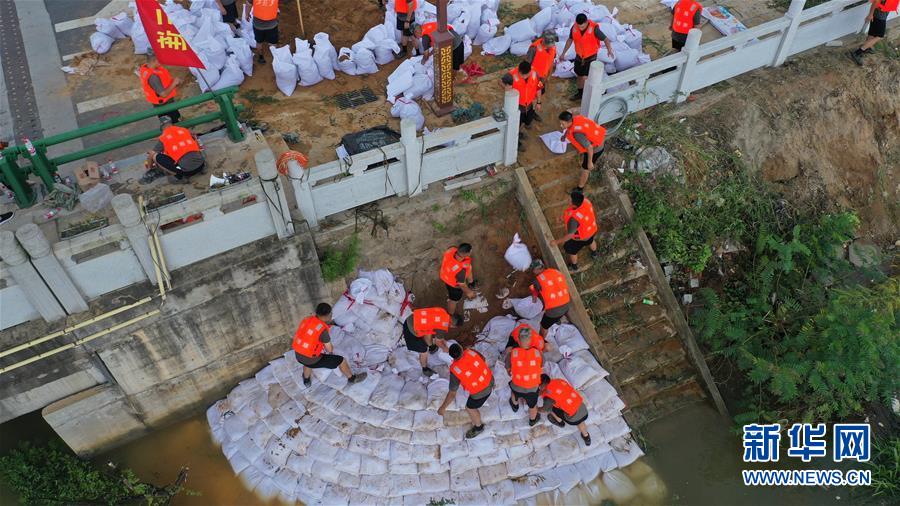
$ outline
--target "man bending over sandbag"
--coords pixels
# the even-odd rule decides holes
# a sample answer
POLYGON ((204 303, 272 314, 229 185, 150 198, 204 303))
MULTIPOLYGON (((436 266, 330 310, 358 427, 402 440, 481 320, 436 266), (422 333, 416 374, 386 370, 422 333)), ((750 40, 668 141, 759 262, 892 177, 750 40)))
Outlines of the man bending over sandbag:
POLYGON ((312 370, 319 368, 332 369, 339 368, 350 384, 358 383, 366 378, 367 372, 352 374, 348 364, 342 356, 333 354, 333 347, 329 334, 330 325, 325 321, 330 319, 332 311, 331 305, 321 302, 316 308, 315 315, 307 317, 300 323, 293 340, 293 348, 297 361, 303 365, 303 382, 306 387, 311 386, 312 370), (328 352, 323 354, 323 350, 328 352))
POLYGON ((436 373, 427 365, 427 358, 429 353, 434 354, 439 348, 446 352, 448 351, 445 341, 450 325, 450 315, 445 309, 438 307, 415 309, 412 315, 405 320, 403 327, 403 335, 407 349, 412 352, 418 353, 423 375, 428 378, 436 373))
POLYGON ((591 439, 585 423, 588 417, 588 411, 581 395, 564 379, 552 379, 546 374, 541 375, 540 393, 544 400, 541 408, 542 412, 549 412, 548 417, 551 423, 563 428, 565 424, 577 426, 585 445, 591 446, 591 439))
POLYGON ((530 329, 523 329, 519 335, 519 346, 513 348, 511 352, 505 357, 505 365, 511 378, 509 385, 511 390, 511 395, 509 402, 512 412, 518 412, 521 401, 525 401, 529 411, 529 426, 533 426, 541 419, 537 409, 542 372, 542 354, 537 348, 530 345, 532 339, 530 329))
POLYGON ((544 308, 544 313, 540 323, 540 335, 545 338, 550 327, 559 322, 568 311, 570 304, 570 296, 565 278, 561 272, 555 269, 545 267, 541 260, 537 259, 532 262, 531 268, 535 278, 530 287, 533 301, 541 300, 544 308))
POLYGON ((446 409, 454 399, 460 385, 470 394, 466 404, 466 411, 474 425, 465 434, 466 439, 474 438, 484 431, 484 425, 481 419, 479 409, 486 401, 492 392, 494 385, 493 375, 483 356, 474 350, 464 350, 459 344, 452 344, 449 349, 449 353, 453 361, 450 366, 449 391, 438 411, 439 416, 444 416, 446 409))

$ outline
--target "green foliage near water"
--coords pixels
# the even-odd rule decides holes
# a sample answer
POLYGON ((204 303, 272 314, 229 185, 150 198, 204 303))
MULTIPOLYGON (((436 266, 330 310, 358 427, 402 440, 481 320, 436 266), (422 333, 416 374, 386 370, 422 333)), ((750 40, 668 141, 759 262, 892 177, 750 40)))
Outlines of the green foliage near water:
POLYGON ((359 259, 360 251, 360 240, 357 234, 354 234, 347 245, 340 249, 330 248, 326 249, 320 263, 323 277, 326 282, 330 282, 346 276, 353 272, 356 268, 359 259))
POLYGON ((160 487, 140 481, 132 471, 112 468, 100 469, 90 462, 79 458, 57 444, 40 446, 24 443, 0 459, 0 478, 19 496, 22 503, 28 505, 46 505, 87 503, 112 505, 131 503, 152 506, 168 504, 174 496, 183 491, 182 483, 186 477, 186 470, 175 484, 165 487, 160 487))
POLYGON ((900 497, 900 437, 874 439, 872 446, 872 459, 864 465, 872 471, 872 495, 877 497, 894 498, 900 497))

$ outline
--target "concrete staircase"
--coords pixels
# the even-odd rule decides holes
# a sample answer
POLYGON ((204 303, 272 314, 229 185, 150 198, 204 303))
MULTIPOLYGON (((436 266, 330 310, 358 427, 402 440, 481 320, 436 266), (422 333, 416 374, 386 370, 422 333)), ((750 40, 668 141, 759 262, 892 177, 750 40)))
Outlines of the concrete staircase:
MULTIPOLYGON (((609 358, 603 365, 611 372, 621 396, 629 408, 629 421, 638 426, 705 398, 703 382, 684 342, 661 300, 661 290, 669 290, 668 286, 658 286, 651 275, 651 262, 657 262, 656 258, 646 258, 635 235, 626 233, 623 228, 628 221, 617 194, 602 180, 589 182, 587 195, 593 204, 600 227, 599 244, 601 258, 592 262, 586 250, 580 254, 579 271, 571 274, 592 323, 600 339, 599 345, 609 358)), ((555 239, 564 235, 563 212, 569 202, 568 192, 578 184, 574 158, 566 157, 564 161, 570 166, 563 176, 548 181, 538 173, 546 167, 532 168, 528 175, 538 201, 555 239)))

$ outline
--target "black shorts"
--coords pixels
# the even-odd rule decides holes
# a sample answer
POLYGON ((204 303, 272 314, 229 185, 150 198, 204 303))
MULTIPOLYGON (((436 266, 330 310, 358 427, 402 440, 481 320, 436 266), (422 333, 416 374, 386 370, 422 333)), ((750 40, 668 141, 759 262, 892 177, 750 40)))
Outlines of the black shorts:
POLYGON ((307 358, 302 356, 295 352, 295 357, 299 363, 312 369, 324 368, 325 369, 334 369, 339 367, 344 360, 342 356, 338 355, 323 353, 319 357, 315 362, 310 362, 307 358))
POLYGON ((458 71, 463 63, 465 54, 464 49, 465 44, 461 42, 458 46, 453 49, 452 58, 452 64, 453 70, 458 71))
POLYGON ((467 399, 466 406, 467 409, 477 409, 484 405, 487 400, 490 396, 492 391, 486 395, 482 397, 474 400, 471 396, 467 399))
POLYGON ((539 397, 538 391, 527 393, 521 393, 511 390, 513 398, 517 401, 520 399, 525 400, 526 404, 529 409, 536 408, 539 397))
POLYGON ((255 39, 257 43, 261 43, 278 44, 279 36, 279 31, 277 26, 273 27, 275 28, 261 30, 256 28, 253 29, 255 39))
POLYGON ((550 317, 545 314, 542 318, 540 324, 542 329, 548 329, 552 326, 560 321, 564 315, 560 315, 559 317, 550 317))
POLYGON ((587 58, 582 60, 580 57, 576 57, 574 64, 574 71, 577 76, 581 77, 585 77, 589 75, 590 67, 592 62, 596 61, 596 55, 587 58))
MULTIPOLYGON (((172 123, 179 123, 181 116, 179 111, 176 110, 163 114, 157 116, 160 118, 167 116, 171 119, 172 123)), ((172 99, 162 104, 152 106, 155 108, 170 104, 176 100, 172 99)))
POLYGON ((530 126, 534 120, 535 116, 535 112, 534 105, 530 104, 531 105, 525 106, 519 105, 520 115, 520 124, 523 124, 527 126, 530 126))
POLYGON ((884 38, 886 34, 886 25, 887 19, 882 19, 874 18, 870 24, 868 32, 868 35, 873 37, 884 38))
POLYGON ((685 45, 687 38, 687 34, 682 34, 673 31, 671 41, 672 39, 672 45, 673 49, 680 51, 685 45))
POLYGON ((205 168, 205 164, 194 170, 189 172, 184 170, 178 166, 174 159, 162 153, 157 153, 155 160, 158 165, 165 170, 173 174, 176 179, 185 179, 202 172, 205 168))
POLYGON ((424 340, 412 333, 412 332, 404 322, 403 329, 403 335, 407 349, 410 351, 417 353, 423 353, 428 352, 428 346, 424 340))
MULTIPOLYGON (((595 151, 593 155, 592 160, 595 165, 595 169, 597 163, 604 151, 603 146, 599 150, 595 151)), ((588 170, 588 159, 587 152, 583 152, 581 158, 581 166, 583 170, 588 170)))
POLYGON ((584 247, 589 246, 594 242, 594 236, 593 236, 587 240, 582 241, 575 239, 571 239, 565 242, 563 248, 566 253, 570 255, 577 255, 584 247))
POLYGON ((463 291, 461 288, 448 285, 444 283, 448 293, 448 299, 455 302, 462 300, 463 295, 463 291))
POLYGON ((400 31, 404 37, 409 37, 413 35, 412 31, 410 29, 412 22, 410 22, 410 26, 406 26, 407 20, 407 16, 398 14, 396 18, 396 29, 400 31))
POLYGON ((229 5, 223 5, 225 12, 223 15, 223 22, 232 24, 237 25, 238 16, 237 5, 236 1, 229 5))
POLYGON ((552 409, 553 414, 566 423, 573 426, 576 426, 583 422, 588 418, 587 414, 583 417, 579 419, 575 420, 571 420, 565 412, 558 407, 554 406, 552 409))

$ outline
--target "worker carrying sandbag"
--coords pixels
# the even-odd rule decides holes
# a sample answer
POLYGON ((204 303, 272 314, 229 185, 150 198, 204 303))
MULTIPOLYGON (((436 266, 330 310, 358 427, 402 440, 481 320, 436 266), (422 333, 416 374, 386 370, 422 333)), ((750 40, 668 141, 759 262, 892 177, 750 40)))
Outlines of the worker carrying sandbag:
MULTIPOLYGON (((162 66, 155 56, 149 55, 147 63, 141 65, 139 71, 139 75, 146 100, 154 107, 160 107, 175 101, 177 94, 177 88, 182 82, 180 78, 173 78, 168 70, 162 66)), ((180 119, 180 112, 177 110, 158 116, 161 118, 165 116, 169 117, 173 123, 177 123, 180 119)))
POLYGON ((547 374, 542 374, 540 384, 540 394, 543 399, 541 411, 548 413, 548 421, 562 428, 567 424, 578 427, 582 438, 586 446, 591 446, 591 438, 585 423, 588 417, 588 411, 581 395, 564 379, 551 379, 547 374))
POLYGON ((436 352, 439 348, 446 352, 449 351, 445 342, 450 326, 451 318, 447 311, 439 307, 432 307, 428 308, 415 309, 403 324, 403 335, 407 349, 412 352, 418 353, 423 375, 428 378, 436 373, 427 364, 428 355, 436 352))
POLYGON ((570 303, 570 296, 566 280, 562 273, 556 269, 546 268, 541 260, 537 259, 532 262, 532 271, 536 279, 531 283, 530 287, 532 298, 535 302, 540 298, 544 307, 544 313, 540 323, 540 335, 545 338, 550 327, 560 321, 563 316, 568 312, 570 303))
POLYGON ((474 350, 465 350, 458 344, 454 344, 449 347, 449 353, 453 361, 450 366, 449 391, 438 411, 439 415, 444 416, 446 409, 454 399, 458 389, 461 385, 469 394, 465 407, 473 426, 465 434, 466 439, 474 438, 484 431, 484 425, 481 419, 479 408, 486 402, 493 390, 494 382, 492 372, 483 356, 474 350))
POLYGON ((454 327, 463 324, 462 307, 459 303, 464 295, 468 299, 473 299, 477 296, 473 289, 475 285, 471 256, 472 246, 468 243, 462 243, 455 247, 448 248, 443 254, 439 274, 440 279, 444 282, 448 293, 447 311, 452 317, 454 327))
POLYGON ((673 9, 673 20, 671 28, 672 34, 672 47, 677 51, 681 51, 685 45, 689 31, 699 25, 702 19, 703 6, 695 0, 678 0, 673 9))
POLYGON ((517 347, 524 347, 522 344, 522 336, 526 334, 530 335, 530 346, 543 353, 546 345, 545 341, 538 331, 526 323, 521 323, 512 330, 505 347, 506 350, 517 347))
POLYGON ((585 82, 589 74, 591 65, 596 59, 601 46, 605 46, 609 57, 614 60, 615 56, 612 46, 607 40, 607 36, 603 33, 598 24, 588 19, 587 15, 579 12, 570 31, 570 36, 558 58, 563 59, 570 48, 574 43, 576 54, 574 65, 574 71, 577 77, 577 93, 570 98, 574 101, 578 101, 582 99, 585 82))
POLYGON ((332 306, 326 303, 321 303, 316 306, 315 315, 303 319, 294 335, 292 347, 295 353, 296 360, 303 365, 303 382, 306 387, 310 387, 313 368, 335 369, 339 368, 341 372, 348 380, 350 385, 364 380, 367 376, 366 372, 355 374, 351 373, 348 363, 342 356, 333 354, 333 347, 329 334, 330 326, 326 321, 331 319, 332 306))
POLYGON ((567 266, 571 273, 578 271, 578 254, 586 245, 590 248, 592 260, 598 258, 599 254, 595 238, 598 231, 598 226, 594 209, 592 203, 584 196, 583 192, 576 189, 570 193, 570 206, 563 212, 563 219, 566 229, 566 235, 552 242, 555 246, 562 244, 565 252, 568 256, 567 266))
MULTIPOLYGON (((525 61, 529 62, 533 71, 537 73, 542 85, 539 92, 543 96, 546 92, 549 78, 553 73, 555 66, 557 54, 556 44, 558 39, 554 31, 548 29, 537 39, 531 44, 525 57, 525 61)), ((539 113, 535 111, 534 119, 540 122, 542 119, 539 113)))
POLYGON ((509 402, 512 411, 517 413, 522 400, 527 404, 529 416, 529 426, 534 426, 539 420, 540 416, 537 409, 542 370, 542 355, 541 351, 531 346, 532 334, 530 327, 519 331, 519 346, 513 348, 510 353, 506 355, 505 365, 511 378, 509 385, 511 390, 511 395, 509 402))
POLYGON ((590 171, 594 170, 595 165, 603 154, 606 129, 585 116, 575 115, 568 111, 563 111, 559 116, 560 128, 565 131, 561 140, 570 142, 576 150, 582 154, 581 161, 581 173, 578 186, 579 190, 583 191, 589 179, 590 171))

